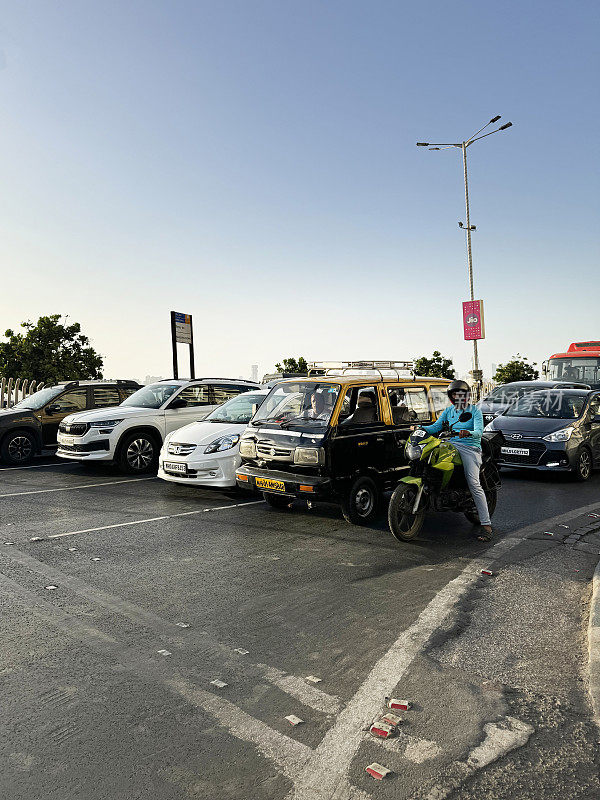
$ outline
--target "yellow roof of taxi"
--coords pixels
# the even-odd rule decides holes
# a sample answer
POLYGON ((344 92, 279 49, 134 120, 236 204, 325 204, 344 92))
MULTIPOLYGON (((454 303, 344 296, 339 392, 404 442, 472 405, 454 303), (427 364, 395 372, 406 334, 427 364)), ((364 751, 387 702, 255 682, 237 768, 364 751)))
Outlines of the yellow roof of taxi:
POLYGON ((364 374, 348 374, 346 375, 329 375, 313 376, 302 378, 287 379, 288 381, 301 382, 305 382, 309 381, 317 383, 346 384, 367 384, 380 383, 385 384, 390 383, 392 384, 405 383, 409 385, 416 382, 421 382, 425 381, 434 384, 446 385, 452 382, 448 379, 436 377, 418 376, 387 376, 364 374))

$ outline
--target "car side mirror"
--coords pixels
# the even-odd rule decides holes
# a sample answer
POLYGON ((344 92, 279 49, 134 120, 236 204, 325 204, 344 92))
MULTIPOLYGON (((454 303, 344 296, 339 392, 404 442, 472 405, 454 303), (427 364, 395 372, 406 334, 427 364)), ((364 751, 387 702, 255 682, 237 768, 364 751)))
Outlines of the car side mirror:
POLYGON ((178 397, 173 400, 167 407, 170 410, 176 410, 187 406, 187 401, 183 399, 178 397))
POLYGON ((56 404, 53 404, 46 407, 45 412, 48 415, 52 415, 56 413, 58 413, 62 410, 60 405, 56 404))

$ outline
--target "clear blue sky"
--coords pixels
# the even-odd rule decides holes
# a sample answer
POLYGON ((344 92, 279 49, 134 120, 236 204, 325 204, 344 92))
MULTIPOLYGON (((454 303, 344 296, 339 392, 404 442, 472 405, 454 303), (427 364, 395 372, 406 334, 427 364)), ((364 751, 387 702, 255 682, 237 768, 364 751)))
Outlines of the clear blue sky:
POLYGON ((440 349, 454 358, 461 372, 469 368, 471 346, 462 341, 460 302, 467 296, 464 238, 456 223, 465 218, 460 151, 432 152, 414 146, 416 141, 461 141, 497 113, 515 127, 475 145, 469 150, 476 291, 486 302, 487 340, 480 345, 484 371, 518 351, 538 360, 578 339, 600 338, 598 243, 599 9, 593 2, 389 2, 254 0, 209 2, 182 0, 28 0, 1 3, 0 235, 1 239, 0 330, 45 313, 62 313, 80 321, 105 359, 106 374, 116 377, 170 374, 169 309, 194 314, 198 373, 247 375, 253 362, 266 372, 280 356, 303 353, 308 358, 405 358, 440 349))

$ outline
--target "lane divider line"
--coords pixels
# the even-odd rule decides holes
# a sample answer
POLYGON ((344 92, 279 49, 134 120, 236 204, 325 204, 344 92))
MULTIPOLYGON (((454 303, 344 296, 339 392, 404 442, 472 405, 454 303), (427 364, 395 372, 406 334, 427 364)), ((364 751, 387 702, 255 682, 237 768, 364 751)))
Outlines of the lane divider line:
POLYGON ((78 462, 65 462, 63 463, 56 463, 36 465, 25 466, 19 467, 8 467, 0 468, 0 471, 10 471, 28 469, 32 469, 54 467, 64 467, 68 466, 70 467, 79 466, 78 462))
POLYGON ((92 488, 103 486, 146 481, 157 480, 156 476, 134 479, 126 479, 115 481, 110 481, 76 486, 19 492, 0 494, 0 498, 34 495, 44 493, 48 493, 70 491, 81 489, 92 488))
POLYGON ((150 518, 113 524, 111 525, 79 530, 51 535, 42 538, 49 540, 62 538, 84 533, 96 532, 106 530, 142 524, 170 519, 180 517, 200 514, 215 511, 222 510, 256 504, 265 502, 262 500, 258 500, 217 507, 213 507, 150 518))

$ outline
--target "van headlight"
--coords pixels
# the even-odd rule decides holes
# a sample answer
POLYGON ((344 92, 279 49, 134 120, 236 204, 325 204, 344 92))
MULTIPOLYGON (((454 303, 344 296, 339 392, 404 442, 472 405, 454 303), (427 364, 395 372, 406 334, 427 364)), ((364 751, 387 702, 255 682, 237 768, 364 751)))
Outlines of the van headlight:
POLYGON ((231 435, 220 437, 214 441, 205 448, 204 453, 206 454, 224 451, 232 448, 240 441, 240 436, 236 434, 237 435, 231 435))
POLYGON ((322 448, 296 447, 294 451, 294 464, 305 465, 318 465, 324 462, 324 452, 322 448))
POLYGON ((406 455, 409 460, 415 460, 420 459, 423 452, 423 445, 415 445, 408 443, 406 447, 406 455))
POLYGON ((568 441, 574 431, 574 426, 570 426, 554 432, 543 437, 542 436, 543 440, 550 442, 557 442, 568 441))
POLYGON ((256 450, 256 444, 253 438, 247 438, 245 439, 241 439, 240 443, 239 452, 242 457, 252 458, 256 458, 257 453, 256 450))

